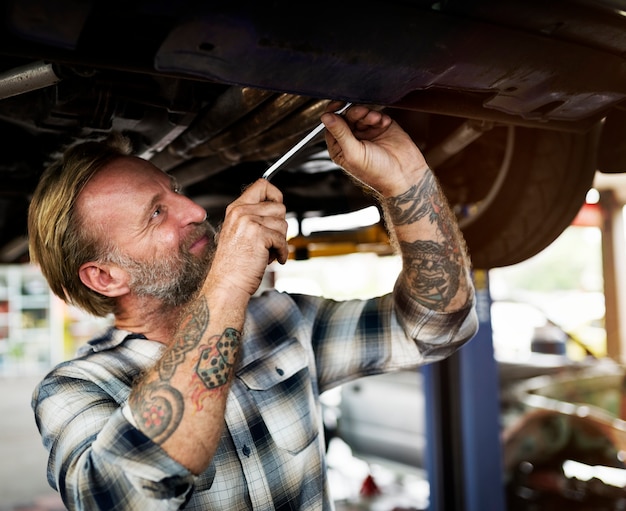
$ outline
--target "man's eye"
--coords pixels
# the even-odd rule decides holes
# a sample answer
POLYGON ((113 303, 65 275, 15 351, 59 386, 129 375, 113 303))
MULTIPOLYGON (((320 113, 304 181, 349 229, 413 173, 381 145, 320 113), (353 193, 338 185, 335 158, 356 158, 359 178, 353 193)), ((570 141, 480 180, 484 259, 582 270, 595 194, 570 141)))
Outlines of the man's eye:
POLYGON ((154 218, 158 217, 161 213, 161 208, 157 208, 153 211, 152 216, 152 218, 154 218))

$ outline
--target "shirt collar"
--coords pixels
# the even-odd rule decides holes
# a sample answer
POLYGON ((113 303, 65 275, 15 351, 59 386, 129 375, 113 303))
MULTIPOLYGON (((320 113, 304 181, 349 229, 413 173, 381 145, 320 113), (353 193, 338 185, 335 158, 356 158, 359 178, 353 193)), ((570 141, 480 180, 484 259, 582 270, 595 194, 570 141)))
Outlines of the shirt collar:
POLYGON ((110 327, 102 336, 94 338, 87 342, 86 349, 94 352, 98 352, 114 348, 118 346, 128 339, 147 339, 146 335, 115 328, 117 327, 110 327))

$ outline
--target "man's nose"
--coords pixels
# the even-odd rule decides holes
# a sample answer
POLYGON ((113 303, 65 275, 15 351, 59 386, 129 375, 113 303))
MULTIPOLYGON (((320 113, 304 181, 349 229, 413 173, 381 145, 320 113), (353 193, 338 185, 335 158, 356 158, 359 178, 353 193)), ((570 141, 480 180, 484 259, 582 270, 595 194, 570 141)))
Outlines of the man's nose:
POLYGON ((206 210, 191 199, 185 196, 180 196, 182 200, 181 203, 181 220, 185 225, 191 223, 201 223, 206 220, 207 216, 206 210))

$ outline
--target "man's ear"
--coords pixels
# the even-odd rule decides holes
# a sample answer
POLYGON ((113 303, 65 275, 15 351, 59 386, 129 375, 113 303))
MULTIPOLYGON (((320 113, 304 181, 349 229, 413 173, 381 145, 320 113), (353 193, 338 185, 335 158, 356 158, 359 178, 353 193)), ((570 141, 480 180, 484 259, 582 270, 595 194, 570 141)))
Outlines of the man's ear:
POLYGON ((128 293, 130 289, 128 285, 129 276, 127 272, 116 266, 92 262, 82 264, 79 270, 79 276, 84 285, 100 294, 110 297, 116 297, 128 293))

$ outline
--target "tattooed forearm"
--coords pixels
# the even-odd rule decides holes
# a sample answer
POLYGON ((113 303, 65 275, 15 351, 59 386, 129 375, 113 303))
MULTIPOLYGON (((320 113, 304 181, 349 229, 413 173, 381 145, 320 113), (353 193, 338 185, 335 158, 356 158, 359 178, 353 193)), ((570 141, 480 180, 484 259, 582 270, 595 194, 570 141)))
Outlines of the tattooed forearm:
POLYGON ((238 354, 240 339, 239 331, 229 328, 222 335, 219 339, 216 344, 210 344, 201 348, 201 352, 198 363, 196 367, 196 373, 201 379, 208 389, 220 387, 228 382, 238 354))
POLYGON ((239 354, 240 334, 236 329, 228 328, 218 339, 212 338, 208 345, 204 345, 199 348, 200 354, 193 378, 195 387, 192 398, 197 410, 202 410, 202 402, 210 391, 226 388, 231 378, 239 354))
POLYGON ((428 171, 424 176, 421 181, 402 194, 385 200, 385 208, 388 218, 395 226, 409 225, 427 217, 430 223, 436 226, 438 235, 442 235, 447 244, 454 243, 464 247, 464 242, 453 214, 446 202, 443 194, 432 172, 428 171))
POLYGON ((391 240, 401 251, 403 258, 403 277, 409 292, 417 301, 434 310, 445 310, 452 304, 461 288, 466 288, 465 271, 469 263, 464 240, 452 211, 449 207, 436 179, 431 171, 426 171, 418 183, 412 186, 404 193, 386 199, 384 205, 388 221, 395 227, 412 227, 413 231, 404 229, 402 241, 398 242, 396 231, 391 229, 391 240), (413 242, 409 236, 413 236, 413 242))
POLYGON ((433 173, 427 172, 421 182, 413 186, 403 194, 393 197, 387 198, 385 203, 390 219, 394 225, 404 225, 413 223, 426 216, 430 216, 432 221, 432 214, 440 209, 440 205, 432 203, 433 197, 437 197, 437 188, 433 173))
POLYGON ((202 386, 195 385, 191 392, 191 398, 198 410, 202 408, 199 401, 202 391, 223 387, 229 382, 238 356, 240 339, 240 333, 235 329, 227 328, 222 335, 211 337, 207 345, 199 345, 209 325, 209 311, 205 299, 199 299, 191 306, 180 324, 173 342, 159 362, 156 369, 157 379, 153 373, 147 375, 145 380, 136 385, 130 397, 130 402, 134 417, 143 432, 157 443, 163 443, 179 427, 185 411, 183 394, 170 383, 177 369, 184 361, 188 353, 197 350, 198 356, 192 377, 202 386))
POLYGON ((133 416, 140 425, 140 429, 152 439, 155 443, 160 444, 166 440, 177 428, 182 418, 184 407, 183 397, 178 390, 165 383, 154 382, 145 385, 137 392, 131 396, 131 402, 134 403, 133 416))
POLYGON ((404 264, 404 277, 407 281, 409 288, 414 299, 433 310, 443 310, 448 306, 459 290, 460 282, 460 276, 463 270, 462 261, 458 254, 447 250, 438 243, 431 241, 418 241, 411 243, 401 242, 404 264))
POLYGON ((189 310, 187 316, 183 318, 173 345, 164 356, 161 361, 159 369, 160 377, 164 380, 169 380, 177 367, 184 359, 186 353, 194 349, 198 344, 208 325, 209 319, 209 314, 208 307, 205 300, 197 300, 189 310))

